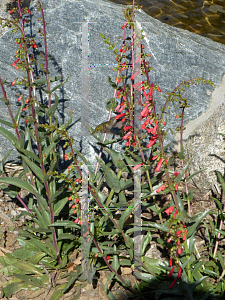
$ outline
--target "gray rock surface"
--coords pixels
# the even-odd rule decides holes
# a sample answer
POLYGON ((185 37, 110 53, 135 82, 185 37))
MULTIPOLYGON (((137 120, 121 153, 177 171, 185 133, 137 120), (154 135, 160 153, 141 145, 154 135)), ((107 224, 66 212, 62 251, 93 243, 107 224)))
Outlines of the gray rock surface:
MULTIPOLYGON (((125 21, 122 10, 123 5, 115 4, 105 0, 42 0, 47 24, 48 42, 48 52, 50 59, 50 77, 57 76, 63 76, 64 81, 69 75, 69 79, 58 93, 60 104, 58 112, 61 124, 69 119, 69 110, 73 109, 74 124, 70 130, 71 135, 76 138, 76 146, 86 155, 90 157, 91 163, 95 162, 94 157, 97 153, 94 144, 94 140, 81 125, 81 119, 93 127, 107 120, 108 113, 105 107, 106 101, 112 97, 113 89, 108 82, 108 76, 114 79, 117 74, 111 70, 116 62, 112 52, 98 33, 103 33, 108 36, 110 41, 116 43, 116 48, 120 50, 121 44, 116 37, 123 34, 121 26, 125 21)), ((172 27, 152 18, 141 10, 135 13, 138 28, 144 30, 145 37, 143 42, 146 52, 151 54, 150 65, 154 68, 150 73, 150 81, 160 86, 162 93, 155 94, 158 102, 158 112, 165 101, 162 95, 172 91, 183 81, 192 78, 202 78, 212 81, 215 85, 215 89, 208 85, 198 85, 190 88, 182 95, 188 98, 190 106, 186 111, 184 122, 187 128, 185 138, 188 147, 189 155, 194 155, 192 171, 207 167, 208 171, 200 176, 196 183, 200 188, 209 189, 215 186, 216 180, 212 170, 216 169, 222 172, 224 168, 224 164, 211 154, 223 155, 223 139, 214 132, 225 131, 223 119, 224 105, 224 84, 225 46, 184 30, 172 27)), ((16 78, 23 78, 23 74, 12 66, 17 46, 14 42, 15 36, 6 31, 0 39, 0 51, 1 79, 7 79, 6 91, 11 100, 13 114, 18 110, 16 93, 20 92, 24 94, 28 92, 18 86, 12 87, 10 83, 16 78)), ((36 53, 44 50, 44 42, 37 33, 41 24, 38 20, 40 14, 32 1, 30 7, 32 14, 32 26, 27 26, 26 33, 33 36, 38 46, 36 53)), ((168 112, 167 117, 168 125, 174 130, 178 125, 174 116, 181 112, 176 102, 168 112)), ((3 137, 1 137, 0 154, 2 157, 12 145, 3 137)), ((1 118, 9 121, 9 115, 6 107, 2 101, 0 107, 1 118)), ((179 148, 178 137, 169 134, 167 142, 174 141, 174 147, 179 148)), ((15 151, 11 157, 15 155, 15 151)))

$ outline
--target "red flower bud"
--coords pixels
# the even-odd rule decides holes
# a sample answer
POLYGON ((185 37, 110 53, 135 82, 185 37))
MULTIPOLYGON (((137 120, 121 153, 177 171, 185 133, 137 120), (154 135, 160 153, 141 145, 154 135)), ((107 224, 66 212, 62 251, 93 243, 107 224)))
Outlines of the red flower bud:
POLYGON ((109 260, 110 258, 109 254, 108 256, 107 254, 106 259, 109 260))
POLYGON ((170 284, 169 288, 172 288, 174 285, 177 279, 178 278, 175 278, 171 285, 170 284))
POLYGON ((168 216, 169 215, 173 212, 174 206, 172 206, 168 208, 165 210, 165 214, 166 212, 168 216))
POLYGON ((183 241, 187 240, 186 239, 187 231, 186 229, 183 237, 183 241))
POLYGON ((168 277, 171 277, 174 270, 176 266, 173 266, 173 267, 168 275, 168 277))
POLYGON ((177 278, 180 279, 181 277, 181 267, 179 267, 178 275, 177 278))
POLYGON ((12 85, 15 85, 16 81, 15 79, 12 83, 12 85))
POLYGON ((182 251, 180 245, 178 247, 178 255, 180 255, 182 251))
POLYGON ((173 261, 171 257, 169 261, 169 266, 171 267, 173 263, 173 261))

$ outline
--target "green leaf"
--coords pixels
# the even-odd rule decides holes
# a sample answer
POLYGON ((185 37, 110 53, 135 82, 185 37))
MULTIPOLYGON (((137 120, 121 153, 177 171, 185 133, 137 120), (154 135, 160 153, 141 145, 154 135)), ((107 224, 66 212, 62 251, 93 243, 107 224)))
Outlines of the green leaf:
POLYGON ((117 85, 112 81, 110 76, 108 76, 108 81, 111 86, 115 89, 117 89, 117 85))
POLYGON ((18 140, 16 136, 8 130, 2 127, 0 127, 0 133, 6 137, 15 147, 18 146, 18 140))
POLYGON ((2 293, 3 293, 2 297, 11 298, 13 295, 14 294, 21 290, 21 282, 15 282, 8 284, 6 287, 2 288, 2 293))
POLYGON ((186 223, 190 220, 190 218, 187 213, 184 207, 183 201, 180 197, 180 195, 178 191, 177 190, 176 195, 178 203, 180 209, 181 217, 180 219, 186 223))
POLYGON ((97 160, 100 164, 104 172, 106 177, 106 181, 109 187, 115 191, 117 193, 119 193, 121 189, 120 184, 119 178, 116 175, 113 171, 112 169, 111 169, 107 166, 99 159, 97 157, 97 160))
POLYGON ((155 228, 161 230, 165 232, 169 232, 169 227, 168 229, 167 225, 165 221, 164 224, 161 224, 153 222, 146 221, 142 221, 143 227, 144 228, 148 227, 153 228, 155 228))
POLYGON ((41 181, 42 182, 44 183, 44 177, 42 171, 42 169, 36 165, 36 164, 31 161, 30 160, 29 158, 21 154, 22 159, 23 159, 30 168, 41 181))
POLYGON ((58 99, 59 99, 56 93, 55 96, 55 102, 53 106, 52 106, 50 110, 47 111, 47 115, 48 117, 52 117, 54 115, 58 105, 58 99))
POLYGON ((42 275, 42 272, 38 270, 39 269, 34 266, 34 265, 27 263, 29 262, 19 262, 15 263, 12 265, 19 269, 25 271, 27 272, 25 273, 31 274, 35 274, 42 275))
POLYGON ((62 291, 58 289, 59 290, 55 290, 50 299, 51 300, 60 300, 63 295, 62 291))
MULTIPOLYGON (((119 224, 118 224, 121 230, 123 229, 124 224, 127 219, 132 213, 132 212, 131 208, 127 208, 125 211, 121 211, 121 216, 119 220, 119 224)), ((130 207, 133 207, 134 203, 134 201, 132 201, 132 204, 131 202, 130 207)))
POLYGON ((80 274, 78 274, 72 271, 70 274, 71 274, 71 277, 64 289, 62 290, 63 294, 69 289, 72 284, 73 286, 73 284, 78 278, 80 274))
POLYGON ((142 244, 142 255, 144 255, 146 247, 148 246, 152 239, 152 236, 150 231, 148 231, 146 235, 142 244))
POLYGON ((115 99, 116 98, 110 98, 106 103, 106 108, 108 111, 112 110, 112 111, 117 107, 118 103, 115 99))
POLYGON ((59 214, 68 202, 68 197, 64 197, 63 199, 57 201, 54 205, 54 215, 56 216, 60 215, 59 214))
POLYGON ((21 260, 28 260, 35 254, 29 250, 23 249, 22 248, 14 250, 12 254, 13 256, 14 257, 21 260))
MULTIPOLYGON (((38 87, 42 85, 45 85, 47 83, 47 79, 46 78, 43 78, 35 80, 32 84, 31 82, 31 86, 38 86, 38 87)), ((51 77, 53 78, 49 78, 49 82, 54 82, 59 80, 64 77, 51 77)))
POLYGON ((46 286, 42 283, 42 281, 36 278, 29 275, 30 276, 25 275, 15 274, 15 277, 19 279, 24 282, 29 283, 27 284, 42 288, 46 286))
POLYGON ((41 161, 37 155, 36 155, 32 152, 22 148, 18 147, 17 148, 18 151, 23 153, 24 154, 25 154, 27 159, 29 158, 30 160, 30 158, 34 159, 37 163, 41 164, 41 161))
POLYGON ((218 171, 216 171, 216 173, 220 182, 222 185, 223 192, 225 193, 225 182, 220 172, 218 171))
POLYGON ((58 221, 50 225, 53 226, 59 226, 68 227, 72 227, 80 229, 80 225, 75 224, 73 221, 68 221, 64 220, 66 221, 58 221))
POLYGON ((73 234, 67 233, 62 233, 61 235, 60 233, 57 240, 70 239, 72 240, 76 238, 77 237, 73 234))
POLYGON ((190 219, 190 223, 188 224, 187 225, 187 238, 188 238, 192 235, 196 233, 197 229, 197 228, 199 224, 203 219, 211 210, 212 209, 209 209, 207 210, 197 214, 193 217, 190 219))
POLYGON ((11 128, 14 128, 14 125, 9 122, 2 119, 0 119, 0 122, 5 125, 11 128))
POLYGON ((30 263, 34 264, 38 264, 41 259, 46 256, 46 253, 42 252, 40 252, 32 256, 30 260, 29 259, 30 263))
POLYGON ((1 100, 6 104, 4 105, 9 105, 9 100, 4 98, 0 98, 0 100, 1 100))
POLYGON ((54 147, 55 150, 56 146, 56 143, 52 142, 49 146, 44 148, 42 152, 43 156, 43 162, 45 163, 49 155, 49 154, 54 147))
POLYGON ((52 93, 59 88, 67 81, 68 81, 69 77, 68 75, 67 79, 60 84, 55 87, 51 90, 49 91, 47 90, 42 88, 42 89, 45 93, 50 94, 52 93))
POLYGON ((154 273, 156 274, 160 274, 164 270, 160 264, 161 264, 160 260, 158 259, 150 258, 146 256, 143 257, 144 262, 143 260, 144 264, 143 267, 146 266, 154 273))
POLYGON ((32 237, 31 238, 32 244, 38 248, 39 252, 41 251, 47 254, 51 257, 55 257, 54 253, 53 253, 48 249, 49 248, 45 246, 43 242, 36 239, 32 237))
POLYGON ((15 122, 17 125, 18 127, 19 125, 20 120, 22 113, 22 108, 23 110, 22 104, 19 108, 15 117, 15 122))
POLYGON ((1 175, 1 171, 2 173, 4 169, 4 165, 7 159, 11 153, 12 151, 12 149, 8 151, 8 152, 3 158, 0 163, 0 173, 1 175))

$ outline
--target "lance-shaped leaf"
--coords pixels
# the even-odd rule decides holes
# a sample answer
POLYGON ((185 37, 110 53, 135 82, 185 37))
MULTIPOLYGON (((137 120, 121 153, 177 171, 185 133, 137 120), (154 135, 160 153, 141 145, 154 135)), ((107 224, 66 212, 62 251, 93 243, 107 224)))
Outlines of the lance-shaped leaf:
POLYGON ((53 89, 49 91, 45 89, 41 88, 45 93, 49 94, 53 93, 56 89, 60 88, 69 78, 69 77, 68 75, 67 79, 60 84, 53 88, 53 89))
MULTIPOLYGON (((45 78, 40 78, 42 79, 38 79, 34 81, 31 85, 32 86, 38 86, 38 87, 42 85, 45 85, 47 83, 47 79, 45 78)), ((63 77, 53 77, 49 79, 49 82, 54 82, 59 80, 63 77)))
POLYGON ((57 108, 58 104, 58 99, 59 99, 56 93, 55 94, 55 102, 53 106, 52 106, 50 110, 47 111, 47 115, 48 117, 52 117, 54 114, 57 108))
POLYGON ((5 125, 11 128, 14 128, 14 125, 9 122, 2 119, 0 119, 0 122, 5 125))
POLYGON ((24 160, 29 167, 42 182, 44 182, 48 180, 44 180, 44 176, 42 172, 42 169, 36 165, 36 164, 31 161, 30 160, 30 159, 25 156, 21 154, 22 159, 24 160))
POLYGON ((9 105, 9 100, 4 98, 0 98, 0 100, 1 100, 6 104, 4 105, 9 105))
MULTIPOLYGON (((37 155, 36 155, 32 152, 22 148, 18 147, 16 147, 18 151, 23 153, 24 154, 25 154, 27 159, 29 158, 33 158, 37 163, 41 164, 41 161, 37 155)), ((20 155, 23 156, 25 155, 20 155)))
POLYGON ((203 218, 212 210, 210 209, 207 210, 197 214, 193 217, 190 220, 190 222, 187 226, 187 238, 188 238, 192 235, 196 233, 197 229, 197 228, 199 224, 203 219, 203 218))
POLYGON ((107 184, 108 184, 111 189, 112 189, 117 193, 119 193, 121 189, 120 184, 119 178, 116 175, 110 167, 104 164, 101 160, 97 158, 97 159, 101 166, 105 174, 107 184))
POLYGON ((8 130, 2 127, 0 127, 0 133, 6 137, 13 145, 13 146, 17 146, 18 144, 18 140, 16 136, 8 130))

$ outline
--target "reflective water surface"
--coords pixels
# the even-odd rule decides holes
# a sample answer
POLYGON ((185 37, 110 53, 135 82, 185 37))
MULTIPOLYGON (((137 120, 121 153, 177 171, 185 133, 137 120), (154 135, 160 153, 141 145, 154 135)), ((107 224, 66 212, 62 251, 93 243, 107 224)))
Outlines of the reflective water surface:
MULTIPOLYGON (((162 22, 175 27, 188 30, 195 33, 211 39, 217 42, 225 44, 225 0, 214 0, 210 1, 202 0, 136 0, 135 3, 137 5, 141 5, 144 7, 142 9, 149 15, 161 21, 162 22)), ((109 0, 115 3, 132 5, 133 1, 131 0, 109 0)))

